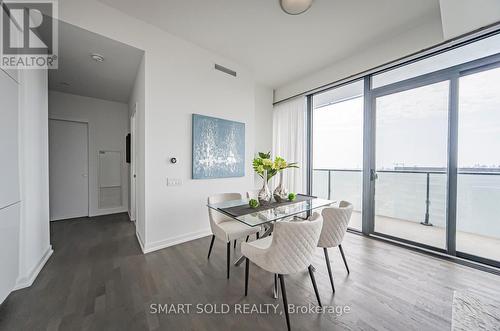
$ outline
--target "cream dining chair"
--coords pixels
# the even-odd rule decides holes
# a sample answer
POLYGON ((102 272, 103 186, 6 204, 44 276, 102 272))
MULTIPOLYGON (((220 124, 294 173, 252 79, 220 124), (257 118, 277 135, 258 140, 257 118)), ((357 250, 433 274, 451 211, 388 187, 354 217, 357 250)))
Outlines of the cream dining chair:
POLYGON ((335 292, 334 282, 328 253, 328 248, 334 247, 338 246, 348 274, 350 273, 348 265, 341 244, 345 235, 352 214, 353 206, 352 204, 346 201, 340 201, 338 206, 333 206, 327 207, 322 210, 323 222, 323 226, 320 237, 319 236, 318 246, 323 248, 329 276, 333 292, 335 292))
MULTIPOLYGON (((207 259, 210 258, 211 253, 215 239, 216 238, 226 243, 227 249, 227 277, 229 280, 230 274, 230 246, 232 240, 236 241, 237 239, 257 233, 262 229, 259 227, 251 227, 244 224, 210 208, 208 208, 209 220, 212 233, 212 236, 207 259)), ((241 193, 222 193, 224 194, 219 194, 208 197, 208 203, 213 204, 233 200, 241 200, 241 193)))
POLYGON ((246 258, 245 281, 245 297, 248 293, 249 263, 251 261, 263 269, 278 276, 280 281, 283 303, 288 330, 290 330, 290 323, 284 275, 300 272, 308 269, 318 303, 321 308, 321 302, 314 276, 314 269, 311 263, 316 249, 322 226, 322 218, 318 213, 314 213, 309 220, 298 222, 277 222, 274 226, 273 235, 259 240, 248 243, 242 243, 241 248, 242 253, 246 258))

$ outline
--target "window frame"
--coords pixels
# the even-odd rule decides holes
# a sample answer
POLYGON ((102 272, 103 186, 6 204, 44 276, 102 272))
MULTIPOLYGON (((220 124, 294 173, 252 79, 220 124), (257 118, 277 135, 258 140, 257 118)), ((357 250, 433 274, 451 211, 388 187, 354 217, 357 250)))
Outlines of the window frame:
MULTIPOLYGON (((306 94, 307 100, 307 193, 312 194, 313 158, 313 96, 360 80, 364 80, 364 87, 363 98, 364 102, 363 119, 363 172, 362 195, 362 234, 393 240, 422 249, 430 250, 500 268, 500 262, 456 250, 456 228, 458 164, 458 120, 459 112, 458 107, 459 79, 464 76, 500 67, 500 53, 481 58, 436 71, 375 88, 372 88, 372 79, 374 75, 407 65, 433 56, 458 47, 469 44, 500 33, 500 31, 496 31, 446 49, 416 58, 379 71, 370 73, 360 77, 355 75, 350 79, 345 79, 342 83, 315 90, 306 94), (446 248, 442 249, 417 242, 395 237, 374 231, 374 207, 375 185, 373 176, 375 169, 375 126, 376 114, 375 101, 377 97, 404 91, 439 82, 449 81, 448 135, 447 176, 446 231, 446 248)), ((353 232, 360 231, 349 229, 353 232)))

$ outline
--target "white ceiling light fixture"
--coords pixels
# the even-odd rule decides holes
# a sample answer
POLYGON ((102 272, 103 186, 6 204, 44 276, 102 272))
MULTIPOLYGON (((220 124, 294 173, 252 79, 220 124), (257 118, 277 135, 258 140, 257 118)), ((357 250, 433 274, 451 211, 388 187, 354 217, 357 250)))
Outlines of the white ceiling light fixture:
POLYGON ((280 0, 280 5, 283 11, 288 14, 293 15, 297 15, 301 14, 305 12, 311 7, 313 0, 280 0))
POLYGON ((94 61, 99 62, 104 62, 104 57, 101 55, 96 53, 92 53, 94 54, 91 54, 91 57, 94 61))

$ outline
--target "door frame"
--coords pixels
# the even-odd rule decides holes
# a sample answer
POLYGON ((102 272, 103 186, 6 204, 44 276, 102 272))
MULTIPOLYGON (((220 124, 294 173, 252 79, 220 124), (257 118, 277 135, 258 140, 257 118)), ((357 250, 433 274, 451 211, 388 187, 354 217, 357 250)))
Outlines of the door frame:
MULTIPOLYGON (((90 124, 88 120, 77 120, 69 119, 61 117, 49 115, 47 127, 50 127, 50 121, 55 121, 70 122, 82 124, 85 124, 86 128, 87 138, 87 217, 90 217, 91 213, 90 209, 91 201, 90 173, 90 142, 91 144, 90 137, 90 124)), ((49 155, 49 176, 50 174, 50 153, 49 155)), ((49 199, 50 197, 50 191, 51 189, 49 184, 49 199)), ((58 220, 49 219, 50 222, 58 220)), ((50 152, 50 141, 49 143, 49 154, 50 152)), ((50 208, 50 202, 48 207, 50 208)), ((50 177, 49 180, 50 183, 50 177)), ((49 213, 50 215, 50 209, 49 213)))
POLYGON ((369 210, 366 221, 368 224, 367 234, 373 235, 440 252, 455 255, 455 233, 456 213, 450 213, 450 208, 454 205, 456 206, 456 172, 457 138, 455 126, 455 119, 458 126, 458 119, 457 115, 458 107, 458 93, 454 93, 458 86, 451 81, 457 82, 455 75, 439 74, 430 74, 410 79, 374 89, 370 91, 369 101, 370 113, 368 126, 369 132, 365 132, 369 141, 369 168, 364 170, 368 175, 366 179, 369 190, 366 195, 363 195, 363 199, 368 199, 369 210), (446 224, 445 249, 398 237, 375 231, 375 190, 377 177, 376 164, 376 131, 377 111, 376 102, 377 98, 414 89, 446 81, 449 82, 448 116, 447 145, 446 199, 445 216, 446 224), (453 178, 455 178, 455 182, 452 183, 453 178), (457 102, 452 102, 455 98, 457 102), (454 172, 455 177, 451 176, 454 172))
POLYGON ((130 161, 131 159, 130 168, 130 209, 129 216, 130 220, 135 222, 137 217, 137 161, 136 156, 137 142, 136 138, 137 134, 137 117, 136 119, 138 103, 135 103, 130 118, 130 130, 131 134, 130 151, 130 161))
POLYGON ((456 251, 456 227, 458 163, 458 127, 459 105, 459 77, 490 69, 500 67, 500 53, 419 76, 411 78, 376 88, 371 88, 371 81, 372 75, 365 77, 365 93, 364 142, 363 195, 363 212, 363 234, 373 235, 426 249, 464 258, 474 261, 499 267, 500 262, 461 252, 456 251), (376 98, 440 82, 449 80, 447 149, 446 210, 446 240, 445 249, 439 248, 410 240, 396 237, 375 231, 375 211, 376 151, 376 98))

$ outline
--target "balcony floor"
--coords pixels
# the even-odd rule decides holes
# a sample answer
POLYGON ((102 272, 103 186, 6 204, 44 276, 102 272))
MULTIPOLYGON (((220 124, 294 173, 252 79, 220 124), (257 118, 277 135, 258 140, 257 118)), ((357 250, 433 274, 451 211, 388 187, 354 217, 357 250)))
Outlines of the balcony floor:
MULTIPOLYGON (((431 246, 445 249, 446 232, 445 228, 434 226, 424 226, 418 223, 405 220, 381 216, 376 216, 375 225, 375 231, 381 233, 408 240, 425 244, 431 246)), ((457 234, 457 249, 458 251, 486 258, 493 260, 500 261, 500 238, 489 237, 471 233, 458 231, 457 234)), ((353 212, 349 227, 356 229, 361 230, 361 212, 353 212)))

